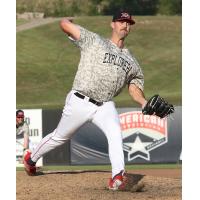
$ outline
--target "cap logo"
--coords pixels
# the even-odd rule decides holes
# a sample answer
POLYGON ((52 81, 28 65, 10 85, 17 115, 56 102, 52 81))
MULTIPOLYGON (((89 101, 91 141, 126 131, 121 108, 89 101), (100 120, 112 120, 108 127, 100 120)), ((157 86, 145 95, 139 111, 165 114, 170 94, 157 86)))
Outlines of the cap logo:
POLYGON ((126 18, 130 18, 130 15, 127 13, 121 13, 121 17, 124 18, 122 17, 126 18))

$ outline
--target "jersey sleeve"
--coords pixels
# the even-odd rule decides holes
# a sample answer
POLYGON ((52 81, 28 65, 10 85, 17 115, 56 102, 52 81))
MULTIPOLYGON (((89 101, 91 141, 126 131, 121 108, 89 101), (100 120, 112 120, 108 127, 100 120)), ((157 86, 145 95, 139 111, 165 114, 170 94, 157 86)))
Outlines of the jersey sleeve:
POLYGON ((144 89, 144 76, 141 68, 139 64, 135 58, 134 59, 134 64, 135 66, 133 68, 135 72, 130 74, 129 77, 128 81, 128 85, 133 84, 134 84, 138 87, 143 91, 144 89))
POLYGON ((98 35, 97 34, 87 30, 88 29, 86 29, 82 27, 77 25, 78 29, 79 27, 80 33, 80 38, 79 40, 75 40, 69 36, 69 39, 82 50, 86 49, 92 45, 96 39, 98 35))

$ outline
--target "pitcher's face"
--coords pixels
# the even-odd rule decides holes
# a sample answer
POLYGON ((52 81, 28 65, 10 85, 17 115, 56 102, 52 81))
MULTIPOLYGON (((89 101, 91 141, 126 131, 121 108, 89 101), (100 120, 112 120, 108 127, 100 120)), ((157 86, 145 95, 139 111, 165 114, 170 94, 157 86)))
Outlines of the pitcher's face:
POLYGON ((112 21, 111 26, 113 30, 113 32, 119 39, 123 39, 128 36, 129 32, 130 32, 131 26, 129 22, 125 21, 115 21, 117 22, 113 22, 112 21))

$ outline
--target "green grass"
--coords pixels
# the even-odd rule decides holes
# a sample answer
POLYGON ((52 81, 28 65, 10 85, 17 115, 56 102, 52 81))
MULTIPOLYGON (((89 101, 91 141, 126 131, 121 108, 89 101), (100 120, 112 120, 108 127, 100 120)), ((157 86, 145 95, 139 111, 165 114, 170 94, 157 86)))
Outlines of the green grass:
MULTIPOLYGON (((101 165, 79 166, 69 166, 65 165, 67 166, 46 166, 42 167, 42 170, 111 170, 111 166, 109 165, 101 165)), ((182 167, 182 165, 180 164, 146 164, 140 165, 136 164, 138 165, 126 165, 126 170, 143 169, 178 169, 182 167)), ((22 171, 24 170, 23 167, 16 167, 17 171, 22 171)))
MULTIPOLYGON (((24 108, 62 108, 64 103, 67 92, 70 91, 77 68, 80 56, 79 49, 71 43, 60 29, 58 22, 57 22, 17 33, 16 39, 17 43, 17 54, 16 72, 17 76, 16 83, 16 99, 17 107, 24 108)), ((143 70, 145 78, 145 92, 147 99, 154 94, 158 93, 172 103, 176 105, 181 105, 181 81, 182 77, 181 72, 182 65, 181 60, 181 16, 136 16, 136 24, 126 41, 126 45, 134 54, 141 66, 143 70)), ((74 20, 74 22, 90 30, 98 33, 106 37, 110 37, 110 29, 109 24, 112 17, 106 16, 100 16, 96 17, 81 17, 74 20)), ((138 106, 131 100, 126 87, 120 95, 113 99, 118 107, 138 106)))

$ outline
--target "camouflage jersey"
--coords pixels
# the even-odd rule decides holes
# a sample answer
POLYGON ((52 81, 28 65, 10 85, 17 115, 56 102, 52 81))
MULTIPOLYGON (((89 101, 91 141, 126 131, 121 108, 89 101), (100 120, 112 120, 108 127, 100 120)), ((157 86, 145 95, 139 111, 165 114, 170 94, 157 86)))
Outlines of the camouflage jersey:
POLYGON ((26 134, 27 138, 29 135, 29 127, 25 121, 22 126, 21 124, 19 127, 16 127, 16 139, 18 140, 23 139, 26 134))
POLYGON ((113 97, 118 95, 125 86, 127 84, 136 84, 143 92, 144 79, 143 74, 139 65, 135 58, 130 53, 126 48, 121 49, 115 44, 110 40, 102 37, 95 33, 91 32, 87 30, 82 27, 78 26, 80 30, 80 40, 74 40, 70 38, 81 50, 81 56, 80 61, 76 75, 74 81, 72 89, 76 90, 83 94, 100 102, 104 102, 112 100, 113 97))

